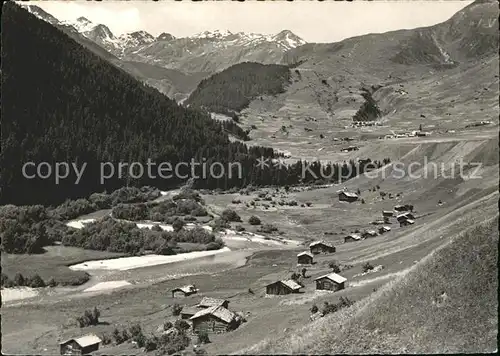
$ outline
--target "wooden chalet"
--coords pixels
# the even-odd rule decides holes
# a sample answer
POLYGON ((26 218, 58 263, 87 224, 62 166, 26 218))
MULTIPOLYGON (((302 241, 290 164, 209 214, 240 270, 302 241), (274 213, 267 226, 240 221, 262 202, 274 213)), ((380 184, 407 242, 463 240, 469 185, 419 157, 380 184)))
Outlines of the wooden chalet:
POLYGON ((98 350, 99 349, 99 345, 102 341, 100 338, 93 334, 91 334, 76 338, 70 339, 60 343, 60 354, 65 356, 76 355, 88 355, 98 350))
POLYGON ((171 293, 173 298, 178 297, 185 297, 194 294, 198 292, 198 289, 193 285, 187 285, 185 286, 184 286, 172 289, 171 293))
POLYGON ((314 256, 309 252, 305 251, 298 254, 297 257, 298 264, 304 265, 305 264, 313 264, 313 258, 314 256))
POLYGON ((267 285, 266 288, 266 294, 271 295, 284 295, 294 293, 298 293, 302 287, 302 286, 295 281, 290 279, 291 280, 281 280, 267 285))
POLYGON ((319 290, 323 290, 336 291, 341 290, 345 288, 345 283, 347 280, 346 278, 339 275, 335 273, 331 273, 323 276, 321 276, 315 279, 316 285, 316 289, 319 290))
POLYGON ((358 196, 356 193, 354 193, 346 191, 339 191, 338 194, 339 201, 343 201, 352 202, 357 201, 359 197, 358 196))
POLYGON ((222 306, 214 306, 200 310, 189 319, 192 323, 192 328, 194 333, 198 333, 202 331, 209 333, 221 333, 236 329, 238 326, 238 321, 237 314, 222 306))
POLYGON ((323 241, 315 241, 309 245, 310 251, 312 254, 327 253, 335 253, 336 249, 333 245, 330 244, 323 241))

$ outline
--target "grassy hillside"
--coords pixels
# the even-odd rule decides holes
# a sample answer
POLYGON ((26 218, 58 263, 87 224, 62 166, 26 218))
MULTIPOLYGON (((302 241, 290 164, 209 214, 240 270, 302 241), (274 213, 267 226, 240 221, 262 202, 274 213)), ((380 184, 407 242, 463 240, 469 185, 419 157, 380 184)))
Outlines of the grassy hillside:
POLYGON ((200 82, 197 88, 186 101, 186 104, 196 107, 204 107, 211 111, 224 114, 234 111, 239 111, 247 107, 251 100, 261 95, 272 95, 280 93, 284 91, 284 85, 289 81, 290 75, 288 66, 270 64, 268 65, 247 62, 232 66, 200 82))
POLYGON ((370 297, 345 310, 311 323, 283 339, 266 341, 246 350, 247 354, 286 353, 328 354, 335 353, 449 353, 492 352, 497 348, 498 284, 497 258, 498 254, 498 215, 494 220, 475 226, 420 262, 405 275, 382 288, 370 297))

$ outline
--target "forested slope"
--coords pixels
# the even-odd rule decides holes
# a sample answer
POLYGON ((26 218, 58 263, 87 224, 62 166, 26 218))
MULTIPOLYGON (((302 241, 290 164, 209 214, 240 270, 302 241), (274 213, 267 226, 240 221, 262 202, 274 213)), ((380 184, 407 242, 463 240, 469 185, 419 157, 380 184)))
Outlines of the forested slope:
POLYGON ((290 72, 287 66, 271 64, 266 65, 257 63, 246 62, 234 65, 206 79, 202 80, 196 89, 186 101, 186 104, 197 107, 204 107, 210 111, 225 114, 244 109, 249 104, 251 100, 260 95, 272 95, 280 93, 284 91, 284 87, 290 79, 290 72))
MULTIPOLYGON (((36 202, 51 203, 105 189, 112 190, 124 184, 124 179, 109 179, 104 188, 99 181, 99 163, 109 161, 145 162, 147 158, 156 161, 178 162, 201 156, 226 161, 238 152, 245 156, 249 151, 240 145, 230 143, 220 125, 201 112, 183 108, 157 91, 137 81, 127 74, 87 50, 51 25, 38 19, 13 3, 8 3, 3 6, 2 23, 2 80, 3 94, 2 116, 3 120, 2 151, 0 157, 1 171, 2 201, 26 204, 36 202), (57 162, 76 162, 80 167, 84 161, 88 163, 85 174, 79 184, 75 185, 74 173, 58 185, 48 180, 27 180, 22 177, 22 165, 27 161, 40 162, 44 161, 53 165, 57 162)), ((272 150, 268 149, 258 153, 272 156, 272 150)), ((172 179, 162 185, 172 184, 176 181, 172 179)), ((146 183, 142 180, 136 183, 146 183)))

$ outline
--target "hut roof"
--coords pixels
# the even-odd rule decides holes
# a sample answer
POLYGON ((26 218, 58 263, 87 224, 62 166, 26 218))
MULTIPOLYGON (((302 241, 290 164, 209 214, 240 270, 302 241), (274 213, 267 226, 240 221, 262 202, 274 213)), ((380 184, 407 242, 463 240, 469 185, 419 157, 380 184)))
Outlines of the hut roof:
POLYGON ((348 280, 347 279, 335 273, 329 273, 331 274, 324 275, 317 278, 314 280, 317 280, 325 278, 329 279, 339 284, 344 282, 348 280))
POLYGON ((330 244, 325 242, 322 239, 321 241, 317 241, 313 242, 309 245, 309 247, 313 247, 317 245, 324 245, 329 247, 333 247, 334 246, 330 244))
POLYGON ((71 341, 75 341, 81 348, 86 347, 94 344, 99 343, 102 341, 99 337, 93 334, 88 334, 90 335, 85 335, 78 338, 72 338, 60 343, 61 344, 65 344, 71 341))
POLYGON ((194 285, 186 285, 184 286, 175 288, 171 291, 181 291, 187 294, 188 293, 194 293, 198 291, 194 285))
POLYGON ((200 307, 209 307, 220 306, 226 302, 228 302, 227 300, 214 298, 206 297, 204 297, 200 302, 198 305, 200 307))
POLYGON ((194 315, 200 311, 200 310, 194 307, 184 307, 181 312, 181 314, 190 315, 194 315))
POLYGON ((212 315, 223 321, 227 323, 229 323, 236 317, 235 313, 221 306, 212 306, 214 307, 207 308, 199 311, 189 319, 193 320, 206 315, 212 315))
POLYGON ((312 258, 315 257, 309 252, 306 251, 302 252, 298 254, 297 253, 297 257, 298 257, 306 255, 312 258))
POLYGON ((284 280, 280 281, 280 282, 288 287, 293 290, 297 290, 303 287, 295 281, 290 279, 291 280, 284 280))
POLYGON ((343 194, 348 197, 356 197, 357 199, 358 195, 355 193, 346 191, 339 191, 339 194, 343 194))

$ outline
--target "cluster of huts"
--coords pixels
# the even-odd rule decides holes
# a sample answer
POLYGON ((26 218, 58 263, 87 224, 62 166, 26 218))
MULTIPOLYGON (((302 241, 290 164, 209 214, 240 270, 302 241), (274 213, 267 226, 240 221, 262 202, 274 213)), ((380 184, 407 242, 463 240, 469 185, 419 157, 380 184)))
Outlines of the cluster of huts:
MULTIPOLYGON (((391 224, 390 219, 395 217, 397 221, 401 227, 415 224, 415 217, 413 213, 413 205, 406 204, 404 205, 396 205, 393 211, 382 211, 383 221, 375 221, 371 223, 376 225, 380 224, 391 224)), ((361 233, 355 233, 347 235, 344 239, 344 242, 348 242, 359 241, 363 239, 374 237, 385 233, 391 231, 391 227, 386 225, 378 227, 378 231, 374 230, 367 230, 361 233)))
MULTIPOLYGON (((199 303, 193 306, 183 307, 180 313, 181 319, 191 321, 193 333, 198 333, 202 331, 209 333, 219 333, 229 331, 237 328, 243 317, 228 309, 229 301, 225 299, 221 299, 204 297, 199 303)), ((187 285, 181 287, 175 288, 171 291, 172 297, 177 298, 190 296, 199 292, 195 285, 187 285)))
MULTIPOLYGON (((298 265, 310 265, 314 264, 314 255, 322 253, 328 254, 336 252, 336 247, 324 241, 315 241, 309 245, 309 251, 300 252, 297 256, 297 261, 298 265)), ((295 280, 291 279, 284 280, 279 280, 266 285, 266 294, 271 295, 283 295, 295 293, 300 293, 300 290, 305 286, 295 280)), ((337 291, 345 288, 345 283, 347 279, 335 273, 331 273, 318 277, 314 280, 316 284, 316 290, 322 290, 337 291)))

